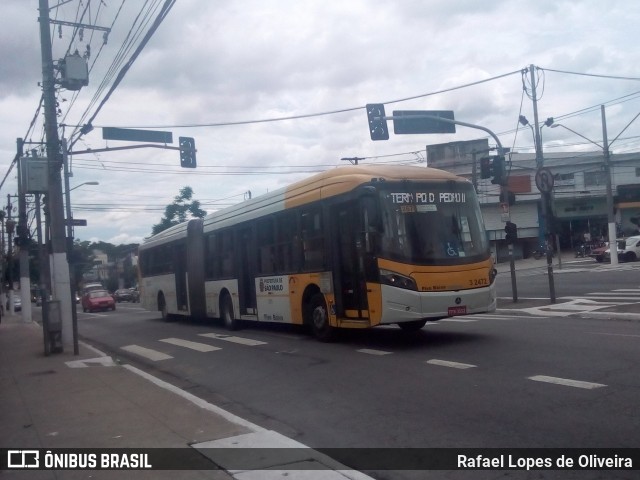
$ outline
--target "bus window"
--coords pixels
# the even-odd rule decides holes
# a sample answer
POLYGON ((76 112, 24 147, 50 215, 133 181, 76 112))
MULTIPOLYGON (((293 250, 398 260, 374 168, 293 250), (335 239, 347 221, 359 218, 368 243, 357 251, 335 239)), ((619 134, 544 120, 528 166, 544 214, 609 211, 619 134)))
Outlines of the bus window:
POLYGON ((324 233, 322 229, 321 209, 317 207, 307 210, 303 210, 301 216, 302 242, 304 261, 303 270, 316 270, 324 268, 325 263, 324 246, 324 233))
POLYGON ((276 271, 283 273, 296 271, 296 263, 294 257, 294 245, 297 240, 297 228, 296 215, 291 212, 279 213, 276 219, 276 271))
POLYGON ((221 267, 220 276, 223 278, 230 278, 235 276, 234 247, 234 240, 233 230, 229 229, 220 233, 220 262, 221 267))
POLYGON ((257 222, 257 235, 258 257, 258 273, 267 275, 275 273, 275 245, 274 218, 267 218, 257 222))

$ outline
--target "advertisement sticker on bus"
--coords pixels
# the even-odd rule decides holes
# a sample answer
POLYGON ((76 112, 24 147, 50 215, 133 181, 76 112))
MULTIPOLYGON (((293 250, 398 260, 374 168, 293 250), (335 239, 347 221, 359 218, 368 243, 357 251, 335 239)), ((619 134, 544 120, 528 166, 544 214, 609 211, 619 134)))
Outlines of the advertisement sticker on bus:
POLYGON ((274 276, 266 277, 256 278, 255 282, 258 317, 256 320, 270 322, 291 323, 291 303, 288 290, 289 280, 289 276, 274 276))

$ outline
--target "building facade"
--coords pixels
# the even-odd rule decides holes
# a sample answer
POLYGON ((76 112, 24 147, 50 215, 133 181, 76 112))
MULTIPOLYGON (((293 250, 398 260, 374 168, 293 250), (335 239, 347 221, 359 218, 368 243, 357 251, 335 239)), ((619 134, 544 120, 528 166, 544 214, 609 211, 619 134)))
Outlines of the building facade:
MULTIPOLYGON (((517 225, 518 240, 514 246, 515 257, 528 257, 532 251, 544 242, 546 229, 541 204, 541 195, 536 185, 535 178, 538 171, 535 154, 512 153, 505 156, 509 191, 513 192, 512 203, 500 196, 500 186, 492 183, 490 179, 480 179, 480 165, 481 157, 497 154, 489 148, 487 140, 470 141, 427 146, 427 162, 429 166, 442 169, 470 179, 476 186, 489 238, 499 259, 505 258, 507 249, 504 228, 507 215, 517 225)), ((607 203, 605 163, 603 152, 544 153, 543 165, 550 170, 554 178, 551 204, 555 220, 556 246, 563 250, 577 248, 585 239, 607 241, 607 203)), ((618 238, 640 233, 640 153, 610 154, 612 190, 618 238)))

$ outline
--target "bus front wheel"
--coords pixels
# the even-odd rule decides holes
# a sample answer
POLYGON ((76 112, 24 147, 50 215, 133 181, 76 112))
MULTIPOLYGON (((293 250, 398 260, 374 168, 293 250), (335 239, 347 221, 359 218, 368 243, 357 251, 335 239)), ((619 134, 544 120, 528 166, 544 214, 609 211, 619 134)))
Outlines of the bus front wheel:
POLYGON ((426 324, 426 320, 414 320, 416 321, 411 321, 398 323, 399 327, 404 331, 409 332, 414 332, 418 331, 423 328, 426 324))
POLYGON ((336 329, 330 325, 326 303, 322 294, 318 293, 311 298, 310 305, 310 323, 314 337, 320 341, 324 342, 328 342, 332 340, 336 329))
POLYGON ((228 294, 223 297, 221 304, 221 314, 225 327, 229 330, 233 331, 239 329, 239 322, 235 319, 233 309, 233 304, 230 296, 228 294))

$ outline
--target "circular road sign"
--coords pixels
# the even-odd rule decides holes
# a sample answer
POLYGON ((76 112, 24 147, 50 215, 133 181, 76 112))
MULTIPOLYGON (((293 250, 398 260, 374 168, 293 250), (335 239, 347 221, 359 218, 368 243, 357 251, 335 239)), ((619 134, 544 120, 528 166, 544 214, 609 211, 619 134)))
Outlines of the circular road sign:
POLYGON ((554 184, 554 178, 552 172, 547 168, 539 168, 536 173, 535 180, 536 185, 540 192, 545 193, 549 193, 552 191, 554 184))

